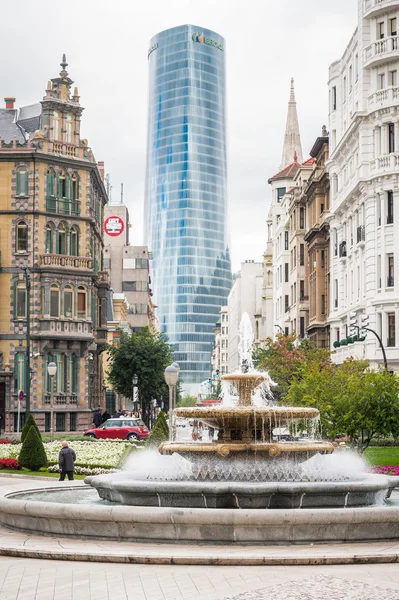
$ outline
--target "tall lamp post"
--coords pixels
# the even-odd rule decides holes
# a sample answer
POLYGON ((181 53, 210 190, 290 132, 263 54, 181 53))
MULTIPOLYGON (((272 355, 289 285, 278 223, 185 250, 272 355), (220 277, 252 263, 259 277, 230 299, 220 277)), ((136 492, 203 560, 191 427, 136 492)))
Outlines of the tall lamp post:
POLYGON ((53 403, 54 395, 53 397, 54 391, 54 377, 57 371, 57 366, 55 362, 50 362, 47 367, 47 371, 50 378, 50 441, 53 441, 54 426, 53 417, 54 401, 53 403))
POLYGON ((281 330, 282 334, 285 335, 284 329, 280 326, 281 325, 276 324, 273 326, 277 328, 280 330, 281 330))
MULTIPOLYGON (((176 384, 174 387, 174 408, 176 408, 177 402, 177 381, 176 384)), ((177 378, 179 378, 180 370, 180 366, 177 362, 173 362, 172 365, 173 366, 178 370, 178 373, 177 378)))
POLYGON ((133 410, 134 412, 138 412, 136 404, 135 395, 136 397, 136 388, 138 383, 138 379, 137 374, 134 374, 132 380, 132 396, 133 410))
POLYGON ((26 284, 26 322, 27 320, 26 329, 26 339, 25 380, 25 401, 26 399, 25 417, 27 418, 30 412, 30 395, 31 379, 30 356, 30 319, 31 279, 30 277, 31 275, 29 267, 27 265, 23 265, 20 267, 23 272, 26 284))
POLYGON ((175 406, 174 401, 174 393, 178 378, 179 374, 179 369, 173 364, 165 368, 165 374, 164 372, 165 380, 169 389, 169 407, 170 421, 172 428, 172 439, 176 438, 175 437, 174 416, 174 410, 175 406))

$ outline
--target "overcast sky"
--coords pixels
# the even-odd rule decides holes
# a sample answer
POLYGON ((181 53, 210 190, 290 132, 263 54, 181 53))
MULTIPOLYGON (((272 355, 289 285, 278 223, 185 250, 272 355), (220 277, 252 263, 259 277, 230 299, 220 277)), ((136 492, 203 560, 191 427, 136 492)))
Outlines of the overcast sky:
POLYGON ((295 78, 297 106, 305 159, 328 116, 328 65, 341 56, 357 24, 357 0, 245 0, 70 0, 66 3, 50 0, 14 0, 2 14, 0 25, 0 43, 2 50, 0 73, 1 97, 16 95, 18 106, 41 101, 48 80, 58 75, 61 55, 66 52, 70 76, 78 87, 85 110, 82 119, 82 137, 87 138, 97 160, 104 160, 106 172, 111 175, 113 201, 119 197, 122 182, 133 225, 131 243, 141 245, 143 237, 143 205, 146 147, 147 95, 147 54, 150 37, 164 29, 188 23, 211 29, 224 36, 226 44, 229 171, 229 215, 233 269, 237 270, 241 261, 248 259, 260 260, 266 243, 266 219, 270 198, 270 187, 266 180, 279 170, 291 77, 295 78))

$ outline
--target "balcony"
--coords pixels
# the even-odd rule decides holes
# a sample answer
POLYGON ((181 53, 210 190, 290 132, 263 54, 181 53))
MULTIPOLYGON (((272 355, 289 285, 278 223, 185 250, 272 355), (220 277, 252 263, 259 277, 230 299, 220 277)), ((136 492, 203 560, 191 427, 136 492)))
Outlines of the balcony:
POLYGON ((47 391, 44 398, 44 403, 47 405, 51 405, 51 401, 53 401, 53 407, 60 406, 74 405, 76 406, 78 402, 76 394, 72 393, 57 393, 53 395, 53 398, 51 398, 51 394, 47 391))
POLYGON ((369 68, 378 66, 385 63, 398 60, 399 54, 398 36, 392 36, 372 42, 365 50, 365 57, 364 68, 369 68))
POLYGON ((357 227, 356 234, 357 244, 359 244, 364 245, 365 239, 365 226, 363 225, 357 227))
POLYGON ((399 7, 399 0, 364 0, 364 18, 375 18, 385 13, 395 9, 399 7))
POLYGON ((47 268, 53 269, 67 268, 83 270, 92 270, 93 259, 91 257, 71 256, 55 254, 40 254, 38 258, 39 267, 42 268, 46 267, 47 268))
POLYGON ((391 87, 381 90, 379 90, 368 97, 368 105, 369 111, 375 110, 387 107, 398 104, 399 100, 399 87, 391 87))
POLYGON ((98 274, 98 284, 106 285, 108 286, 110 282, 110 276, 108 271, 99 271, 98 274))
POLYGON ((342 258, 346 258, 347 256, 347 250, 346 241, 342 241, 339 245, 339 257, 342 258))
POLYGON ((46 339, 51 338, 55 338, 70 339, 80 341, 94 341, 92 326, 91 322, 63 318, 49 317, 44 317, 39 320, 39 330, 32 333, 32 338, 42 338, 46 339))
POLYGON ((387 279, 387 287, 394 287, 394 277, 392 276, 388 276, 387 279))
POLYGON ((57 214, 77 216, 80 215, 80 201, 75 199, 69 199, 61 197, 59 198, 55 196, 46 196, 46 211, 52 213, 57 213, 57 214))
POLYGON ((60 142, 53 142, 53 150, 54 154, 65 155, 65 156, 74 157, 76 156, 76 148, 74 145, 62 143, 60 142))
POLYGON ((389 154, 381 156, 375 159, 370 162, 370 175, 375 176, 391 172, 396 174, 399 167, 399 152, 394 152, 389 154))

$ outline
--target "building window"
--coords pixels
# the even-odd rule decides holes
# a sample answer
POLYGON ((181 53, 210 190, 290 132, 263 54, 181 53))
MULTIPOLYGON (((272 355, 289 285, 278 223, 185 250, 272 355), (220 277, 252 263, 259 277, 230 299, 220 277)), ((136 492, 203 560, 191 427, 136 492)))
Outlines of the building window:
POLYGON ((73 226, 70 231, 70 245, 69 252, 71 256, 79 256, 79 230, 77 226, 73 226))
POLYGON ((48 253, 52 254, 54 249, 53 242, 54 244, 54 232, 55 228, 54 224, 50 223, 49 222, 46 226, 45 243, 45 252, 48 253))
POLYGON ((337 107, 337 97, 336 86, 333 86, 332 89, 332 111, 335 111, 337 107))
POLYGON ((325 267, 325 251, 323 250, 321 250, 321 268, 324 269, 325 267))
POLYGON ((54 110, 53 115, 53 138, 55 141, 59 141, 60 139, 61 128, 60 125, 60 113, 54 110))
POLYGON ((388 326, 388 335, 387 346, 391 347, 395 346, 395 339, 396 335, 395 328, 395 313, 389 313, 387 314, 388 326))
POLYGON ((325 295, 323 293, 321 296, 321 314, 324 315, 325 315, 326 311, 325 295))
POLYGON ((70 114, 68 114, 66 118, 66 139, 67 143, 72 143, 73 126, 73 122, 72 115, 70 114))
POLYGON ((304 244, 300 244, 300 266, 304 266, 305 262, 305 255, 304 248, 304 244))
POLYGON ((320 214, 321 216, 324 212, 324 203, 321 203, 320 206, 320 214))
POLYGON ((337 308, 338 308, 338 279, 334 279, 334 307, 337 308))
POLYGON ((305 210, 302 206, 300 209, 299 227, 300 229, 304 229, 305 227, 305 210))
POLYGON ((28 225, 23 221, 19 221, 16 226, 16 252, 28 252, 28 225))
POLYGON ((15 303, 15 318, 26 318, 27 307, 27 303, 26 288, 25 283, 20 282, 16 284, 15 303))
MULTIPOLYGON (((129 314, 147 314, 148 310, 147 304, 131 304, 129 307, 129 314)), ((227 333, 227 329, 229 328, 226 328, 226 335, 227 333)), ((223 330, 222 333, 224 333, 223 330)))
POLYGON ((277 202, 280 203, 286 192, 286 188, 284 187, 282 188, 277 188, 277 202))
POLYGON ((305 299, 305 284, 304 280, 300 280, 300 301, 304 301, 305 299))
MULTIPOLYGON (((25 412, 21 412, 19 416, 19 433, 21 432, 24 425, 25 425, 26 419, 27 417, 25 412)), ((14 432, 18 432, 18 414, 16 411, 14 414, 14 432)))
POLYGON ((285 295, 285 311, 286 313, 289 309, 289 295, 285 295))
POLYGON ((288 231, 284 231, 284 249, 287 250, 289 249, 289 233, 288 231))
POLYGON ((358 70, 359 72, 358 65, 358 54, 356 54, 355 57, 355 81, 359 80, 358 79, 358 70))
POLYGON ((123 281, 122 284, 122 291, 130 292, 135 291, 140 291, 147 292, 148 290, 148 282, 146 281, 123 281))
POLYGON ((393 71, 389 71, 389 85, 393 87, 396 87, 397 85, 397 70, 391 70, 393 71))
POLYGON ((383 21, 377 23, 377 39, 384 39, 385 33, 384 35, 385 30, 384 25, 385 25, 383 21))
POLYGON ((26 362, 26 352, 19 352, 14 355, 14 392, 16 393, 21 390, 25 390, 25 384, 26 362))
POLYGON ((344 76, 343 81, 343 102, 347 101, 346 100, 347 88, 347 80, 346 76, 344 76))
POLYGON ((66 414, 63 412, 57 412, 56 415, 56 432, 64 432, 65 430, 66 414))
POLYGON ((57 230, 56 235, 56 254, 66 255, 67 253, 67 232, 66 227, 64 223, 60 223, 57 230))
POLYGON ((378 89, 380 90, 384 89, 385 85, 385 75, 386 74, 382 73, 378 75, 378 89))
POLYGON ((51 413, 47 412, 45 414, 45 432, 50 432, 51 430, 51 413))
POLYGON ((66 285, 64 288, 64 316, 67 318, 72 318, 73 316, 73 287, 70 285, 66 285))
POLYGON ((76 417, 76 413, 70 413, 70 423, 69 430, 72 432, 76 431, 77 427, 76 424, 77 422, 76 417))
POLYGON ((285 282, 288 282, 289 280, 289 263, 285 263, 284 270, 285 268, 285 282))
POLYGON ((51 284, 50 291, 50 316, 52 317, 56 317, 56 318, 60 316, 60 290, 57 284, 51 284))
POLYGON ((394 214, 393 195, 393 191, 388 191, 387 194, 387 224, 392 224, 394 221, 394 214))
POLYGON ((303 338, 305 337, 305 318, 301 316, 300 319, 300 337, 303 338))
POLYGON ((19 196, 27 196, 28 194, 28 172, 26 168, 21 168, 17 170, 16 175, 16 195, 19 196))
POLYGON ((390 35, 392 36, 396 36, 397 34, 397 18, 395 17, 390 19, 389 20, 389 27, 390 35))
POLYGON ((389 153, 391 153, 395 152, 395 135, 394 124, 389 122, 388 127, 388 147, 389 153))
POLYGON ((387 283, 387 287, 393 287, 394 285, 394 256, 395 255, 392 254, 388 255, 388 272, 387 283))
POLYGON ((82 319, 86 318, 87 310, 87 297, 86 290, 83 286, 79 286, 78 288, 77 297, 77 314, 78 318, 82 318, 82 319))
POLYGON ((71 191, 71 213, 74 215, 80 215, 79 198, 79 180, 78 176, 75 172, 70 179, 71 191))
POLYGON ((53 170, 49 170, 46 175, 46 210, 50 212, 56 212, 56 205, 55 182, 55 174, 53 170))

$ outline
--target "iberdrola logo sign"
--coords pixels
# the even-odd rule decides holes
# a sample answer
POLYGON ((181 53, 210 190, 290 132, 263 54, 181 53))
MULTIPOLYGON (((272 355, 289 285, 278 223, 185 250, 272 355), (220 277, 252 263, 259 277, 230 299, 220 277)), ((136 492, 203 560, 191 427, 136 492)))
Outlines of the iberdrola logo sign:
POLYGON ((202 33, 201 34, 197 32, 193 34, 192 39, 193 41, 198 43, 202 43, 213 46, 221 50, 222 51, 224 51, 224 45, 212 39, 207 37, 202 33))

